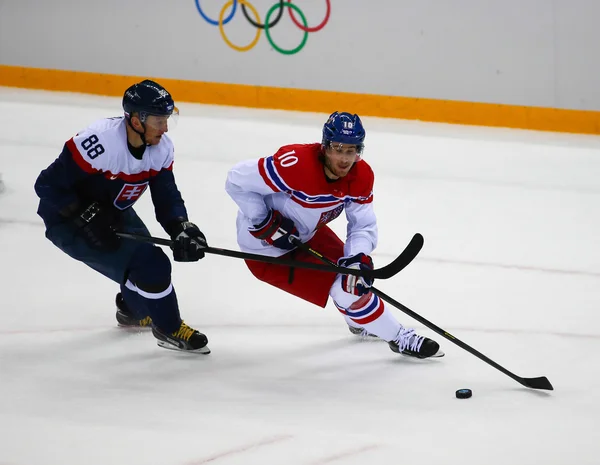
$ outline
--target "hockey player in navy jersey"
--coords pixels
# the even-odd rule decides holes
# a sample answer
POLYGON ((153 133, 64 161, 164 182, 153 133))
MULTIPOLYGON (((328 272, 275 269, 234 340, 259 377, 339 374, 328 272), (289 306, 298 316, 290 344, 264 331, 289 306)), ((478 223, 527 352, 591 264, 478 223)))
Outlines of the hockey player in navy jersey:
MULTIPOLYGON (((359 116, 343 112, 333 112, 323 126, 322 143, 286 145, 280 148, 274 155, 239 163, 229 171, 226 183, 226 191, 238 205, 237 230, 238 243, 242 251, 272 256, 284 256, 295 260, 319 263, 318 259, 301 249, 297 249, 289 240, 292 236, 297 238, 342 267, 361 269, 374 269, 370 255, 376 246, 378 236, 376 218, 373 208, 373 193, 374 175, 372 169, 361 157, 364 147, 365 131, 359 116), (346 241, 342 242, 327 224, 337 218, 344 210, 348 221, 346 241)), ((386 341, 394 352, 418 358, 438 357, 443 355, 437 342, 417 334, 399 323, 381 299, 370 291, 373 281, 369 279, 252 261, 246 261, 247 266, 256 278, 321 307, 325 307, 330 296, 338 310, 344 317, 352 333, 376 336, 386 341)))
POLYGON ((159 346, 189 352, 210 353, 205 335, 190 327, 182 321, 174 288, 171 282, 171 262, 161 249, 150 244, 119 238, 116 233, 123 232, 151 235, 132 207, 149 187, 157 220, 173 240, 173 259, 179 262, 196 261, 204 257, 203 248, 207 246, 204 234, 190 221, 172 171, 174 156, 173 143, 166 134, 170 122, 178 113, 171 95, 156 82, 145 80, 126 89, 123 99, 124 116, 99 120, 68 140, 58 158, 40 174, 35 184, 35 190, 40 199, 38 211, 46 226, 46 237, 67 255, 87 265, 120 285, 116 300, 118 325, 128 327, 150 326, 159 346))

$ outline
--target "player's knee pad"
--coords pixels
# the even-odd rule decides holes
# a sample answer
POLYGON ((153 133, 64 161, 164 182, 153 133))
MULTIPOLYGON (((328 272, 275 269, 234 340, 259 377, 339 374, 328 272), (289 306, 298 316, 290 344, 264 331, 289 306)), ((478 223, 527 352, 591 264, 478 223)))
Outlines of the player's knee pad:
POLYGON ((149 292, 158 292, 167 288, 171 282, 171 263, 167 255, 158 247, 147 244, 143 244, 134 254, 129 264, 127 278, 139 288, 149 292))

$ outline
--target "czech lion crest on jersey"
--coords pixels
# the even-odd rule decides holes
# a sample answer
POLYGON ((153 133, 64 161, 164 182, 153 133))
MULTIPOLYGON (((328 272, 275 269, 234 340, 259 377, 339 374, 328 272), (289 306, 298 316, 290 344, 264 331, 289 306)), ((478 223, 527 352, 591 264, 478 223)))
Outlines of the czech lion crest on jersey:
POLYGON ((342 204, 331 210, 323 212, 320 217, 314 230, 316 230, 330 222, 336 219, 341 214, 344 209, 344 205, 342 204))
POLYGON ((125 183, 119 193, 115 199, 114 204, 115 207, 121 210, 125 210, 134 204, 145 191, 148 186, 148 182, 138 184, 131 184, 125 183))

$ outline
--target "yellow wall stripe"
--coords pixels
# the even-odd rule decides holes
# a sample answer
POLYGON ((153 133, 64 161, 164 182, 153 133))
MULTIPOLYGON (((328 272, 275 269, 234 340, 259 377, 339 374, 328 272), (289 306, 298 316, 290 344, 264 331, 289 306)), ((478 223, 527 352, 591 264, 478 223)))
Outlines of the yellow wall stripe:
MULTIPOLYGON (((590 134, 600 134, 600 112, 458 101, 309 90, 179 80, 154 77, 171 92, 176 101, 233 106, 328 113, 337 109, 355 112, 362 116, 374 116, 459 124, 489 126, 590 134)), ((114 75, 106 74, 0 65, 0 86, 57 91, 76 92, 120 97, 128 86, 147 77, 114 75)))

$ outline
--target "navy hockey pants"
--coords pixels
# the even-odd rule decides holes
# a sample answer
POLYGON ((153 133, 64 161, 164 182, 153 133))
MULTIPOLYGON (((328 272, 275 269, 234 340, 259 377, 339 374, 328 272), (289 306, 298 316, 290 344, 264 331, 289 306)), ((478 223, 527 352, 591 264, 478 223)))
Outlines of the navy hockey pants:
MULTIPOLYGON (((82 237, 76 234, 72 226, 67 224, 57 224, 46 231, 46 237, 61 250, 73 258, 86 264, 90 267, 119 284, 123 283, 128 266, 133 256, 140 247, 148 245, 128 239, 121 239, 121 245, 116 252, 108 253, 90 248, 82 237)), ((125 232, 146 235, 150 235, 149 231, 133 209, 129 209, 123 212, 123 224, 122 231, 125 232)))
MULTIPOLYGON (((58 224, 46 230, 46 237, 61 250, 73 258, 87 265, 120 285, 125 302, 134 315, 140 318, 150 315, 155 325, 168 332, 172 332, 179 328, 181 320, 175 291, 171 284, 171 264, 169 259, 161 249, 150 244, 122 238, 119 250, 109 253, 90 248, 69 224, 58 224)), ((123 211, 121 231, 125 232, 144 235, 150 235, 149 231, 133 209, 123 211)))

